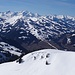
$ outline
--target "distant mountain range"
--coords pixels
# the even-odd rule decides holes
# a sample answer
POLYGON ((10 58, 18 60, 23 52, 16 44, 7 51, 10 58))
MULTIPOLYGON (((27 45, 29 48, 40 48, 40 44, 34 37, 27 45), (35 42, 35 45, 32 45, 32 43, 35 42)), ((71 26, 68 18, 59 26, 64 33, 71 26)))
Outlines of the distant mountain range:
MULTIPOLYGON (((7 57, 3 52, 8 55, 9 53, 12 60, 12 55, 18 56, 18 55, 11 52, 14 51, 16 53, 16 51, 19 55, 20 56, 21 53, 26 53, 26 54, 36 50, 45 49, 50 49, 50 48, 54 49, 58 49, 71 51, 75 51, 75 17, 60 15, 52 15, 46 16, 40 15, 36 13, 36 14, 31 13, 31 12, 26 11, 18 12, 13 12, 9 11, 5 12, 0 12, 0 51, 1 49, 0 53, 4 55, 6 57, 7 57), (14 47, 12 50, 12 46, 14 47)), ((1 54, 1 61, 5 60, 1 54)), ((13 60, 15 60, 14 58, 13 60)))

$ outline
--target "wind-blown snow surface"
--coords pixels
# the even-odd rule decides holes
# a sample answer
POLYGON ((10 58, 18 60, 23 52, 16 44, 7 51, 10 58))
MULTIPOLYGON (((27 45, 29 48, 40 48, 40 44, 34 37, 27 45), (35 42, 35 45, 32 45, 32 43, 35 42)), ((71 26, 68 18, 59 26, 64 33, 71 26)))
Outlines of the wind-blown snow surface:
POLYGON ((23 60, 23 61, 20 65, 17 61, 17 64, 16 61, 14 62, 2 64, 0 66, 0 75, 75 75, 75 52, 70 52, 57 50, 49 49, 45 49, 47 50, 43 50, 31 53, 26 55, 22 58, 23 60))

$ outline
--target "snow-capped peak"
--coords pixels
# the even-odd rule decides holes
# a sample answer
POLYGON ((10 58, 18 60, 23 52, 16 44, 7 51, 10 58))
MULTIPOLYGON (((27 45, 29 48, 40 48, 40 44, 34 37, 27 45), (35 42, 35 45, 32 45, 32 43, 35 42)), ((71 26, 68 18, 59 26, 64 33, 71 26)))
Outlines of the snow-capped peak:
POLYGON ((52 15, 46 16, 32 13, 28 11, 13 12, 9 11, 8 12, 4 12, 0 13, 0 18, 1 16, 0 21, 0 25, 1 23, 0 29, 1 27, 0 31, 1 35, 3 35, 3 36, 10 35, 16 31, 17 31, 15 35, 16 36, 13 36, 14 39, 17 38, 20 40, 22 39, 25 40, 27 38, 25 34, 24 34, 25 32, 28 36, 29 33, 36 37, 38 39, 44 41, 44 40, 49 42, 49 44, 52 40, 56 39, 55 40, 59 38, 64 34, 72 33, 75 32, 75 21, 74 17, 67 16, 61 15, 54 15, 54 16, 52 15), (5 34, 7 34, 5 35, 3 34, 5 34), (16 35, 17 33, 17 37, 16 35))

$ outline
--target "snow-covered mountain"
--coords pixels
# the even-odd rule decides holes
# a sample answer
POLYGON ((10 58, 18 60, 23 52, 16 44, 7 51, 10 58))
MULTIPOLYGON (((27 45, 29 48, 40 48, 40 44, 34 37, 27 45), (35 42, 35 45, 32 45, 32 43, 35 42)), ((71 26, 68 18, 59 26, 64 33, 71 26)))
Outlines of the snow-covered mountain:
POLYGON ((14 12, 8 11, 6 12, 0 12, 0 33, 1 37, 3 40, 3 41, 15 46, 21 49, 25 50, 25 49, 30 51, 38 49, 47 48, 65 49, 67 50, 75 50, 74 43, 75 45, 75 41, 73 44, 71 44, 73 39, 72 40, 72 36, 74 39, 75 37, 71 35, 75 34, 75 18, 70 16, 56 15, 43 16, 36 13, 36 14, 31 13, 31 12, 26 11, 18 12, 14 12), (38 48, 34 49, 36 48, 32 48, 32 45, 36 45, 37 46, 39 42, 43 42, 45 45, 45 42, 47 46, 45 47, 42 46, 43 44, 40 46, 42 47, 38 46, 38 48), (18 44, 17 46, 14 44, 10 42, 13 41, 18 44), (68 42, 69 38, 68 40, 69 36, 70 38, 71 43, 69 44, 68 42), (68 49, 68 45, 71 46, 71 49, 69 47, 68 49), (63 42, 64 40, 64 44, 63 42), (67 45, 67 48, 66 46, 67 45))
MULTIPOLYGON (((30 12, 26 11, 16 12, 6 11, 8 12, 0 12, 0 42, 6 43, 10 45, 8 50, 8 51, 7 50, 5 46, 2 46, 2 49, 4 51, 3 49, 6 49, 7 52, 10 52, 15 51, 16 52, 15 48, 19 49, 19 51, 26 53, 26 54, 33 51, 43 49, 52 48, 64 50, 70 50, 75 51, 75 17, 60 15, 52 15, 46 16, 40 15, 36 13, 34 14, 30 12), (14 50, 9 50, 10 48, 12 49, 11 46, 14 46, 14 50)), ((1 50, 0 52, 2 52, 1 50)))
MULTIPOLYGON (((43 40, 50 37, 49 36, 49 35, 52 36, 58 37, 58 34, 60 37, 61 34, 74 32, 75 31, 74 27, 75 29, 75 18, 68 16, 58 15, 60 16, 41 16, 37 14, 33 14, 33 13, 27 11, 19 12, 9 12, 11 11, 0 13, 0 29, 1 27, 0 31, 3 33, 7 32, 8 34, 14 27, 15 29, 13 30, 17 29, 15 30, 23 30, 19 33, 21 34, 24 32, 21 32, 25 30, 26 32, 30 32, 29 31, 33 34, 38 38, 43 40)), ((26 37, 21 37, 24 38, 26 37)), ((19 38, 21 38, 20 36, 19 38)))
POLYGON ((3 42, 0 42, 0 63, 3 63, 9 61, 13 61, 17 59, 19 56, 20 58, 21 53, 22 53, 20 49, 16 48, 15 47, 3 42))
POLYGON ((57 50, 53 49, 55 50, 51 49, 53 50, 49 49, 45 49, 45 50, 38 51, 30 53, 26 55, 22 58, 22 63, 19 64, 19 63, 15 61, 16 62, 5 63, 0 65, 0 74, 3 75, 75 75, 75 59, 74 61, 75 57, 75 52, 72 52, 68 51, 70 52, 66 51, 57 50))

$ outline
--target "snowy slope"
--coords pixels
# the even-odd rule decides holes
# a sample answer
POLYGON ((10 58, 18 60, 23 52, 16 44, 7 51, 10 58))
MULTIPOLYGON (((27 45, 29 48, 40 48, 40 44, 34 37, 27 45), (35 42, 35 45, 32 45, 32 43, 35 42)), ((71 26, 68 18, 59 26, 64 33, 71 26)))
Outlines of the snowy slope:
MULTIPOLYGON (((8 44, 4 42, 0 42, 0 49, 2 49, 2 50, 10 52, 12 54, 19 56, 21 55, 21 49, 20 51, 17 47, 16 49, 15 47, 8 44)), ((1 50, 0 52, 2 52, 1 50)))
POLYGON ((15 47, 8 44, 4 42, 0 42, 0 63, 2 63, 15 60, 21 55, 21 50, 15 47))
POLYGON ((14 62, 2 64, 0 66, 0 74, 3 75, 75 75, 75 54, 74 52, 70 52, 57 50, 46 49, 44 50, 43 50, 31 53, 26 55, 22 58, 23 60, 23 62, 19 64, 18 61, 16 64, 16 61, 14 62))

